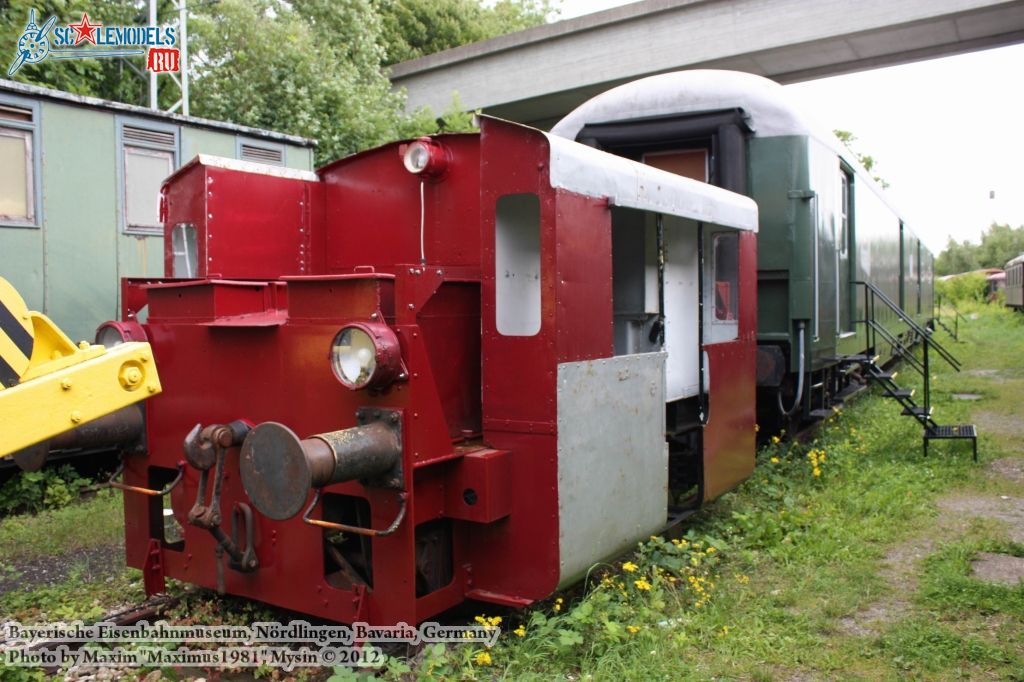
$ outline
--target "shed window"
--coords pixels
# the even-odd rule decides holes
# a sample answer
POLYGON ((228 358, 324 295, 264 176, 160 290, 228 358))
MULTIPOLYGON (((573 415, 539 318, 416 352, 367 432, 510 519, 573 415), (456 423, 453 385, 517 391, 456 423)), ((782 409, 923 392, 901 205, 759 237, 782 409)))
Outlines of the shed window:
POLYGON ((160 229, 159 207, 160 187, 164 179, 172 173, 174 163, 173 152, 153 150, 126 146, 124 152, 125 176, 125 212, 128 229, 160 229))
POLYGON ((10 225, 23 226, 37 226, 37 205, 36 171, 38 154, 35 148, 36 124, 36 111, 32 108, 15 106, 0 102, 0 222, 10 225))
POLYGON ((123 196, 123 225, 127 232, 159 233, 163 230, 160 218, 160 194, 162 182, 176 169, 177 151, 177 129, 147 128, 124 124, 121 129, 121 184, 123 196))

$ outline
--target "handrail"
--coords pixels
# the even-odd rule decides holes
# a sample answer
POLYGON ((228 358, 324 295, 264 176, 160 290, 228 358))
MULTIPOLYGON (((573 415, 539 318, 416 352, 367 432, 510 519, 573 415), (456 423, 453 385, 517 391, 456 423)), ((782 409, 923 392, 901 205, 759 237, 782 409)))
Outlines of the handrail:
POLYGON ((882 335, 885 340, 894 346, 898 346, 902 356, 906 360, 920 373, 924 372, 923 364, 914 355, 908 347, 898 340, 899 339, 874 319, 866 321, 874 330, 882 335))
POLYGON ((949 333, 953 336, 954 340, 959 341, 959 320, 968 321, 968 318, 961 314, 954 304, 950 303, 947 305, 954 312, 954 327, 951 331, 942 321, 941 316, 944 308, 947 303, 941 296, 938 295, 935 307, 935 320, 949 333))
MULTIPOLYGON (((859 281, 855 284, 860 284, 873 294, 872 298, 879 299, 924 340, 925 344, 934 347, 946 362, 957 371, 961 371, 961 363, 946 349, 931 337, 930 333, 913 320, 909 315, 876 286, 867 281, 859 281)), ((873 309, 873 304, 870 319, 874 320, 873 309)))

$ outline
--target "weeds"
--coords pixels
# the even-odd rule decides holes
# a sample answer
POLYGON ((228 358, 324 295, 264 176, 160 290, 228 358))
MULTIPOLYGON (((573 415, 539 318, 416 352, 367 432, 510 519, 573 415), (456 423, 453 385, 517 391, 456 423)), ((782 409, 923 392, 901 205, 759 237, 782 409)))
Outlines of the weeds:
POLYGON ((78 498, 83 488, 91 484, 91 480, 82 476, 70 465, 66 464, 58 468, 50 468, 35 472, 19 472, 14 475, 0 487, 0 515, 19 513, 33 514, 45 509, 57 509, 66 506, 78 498))

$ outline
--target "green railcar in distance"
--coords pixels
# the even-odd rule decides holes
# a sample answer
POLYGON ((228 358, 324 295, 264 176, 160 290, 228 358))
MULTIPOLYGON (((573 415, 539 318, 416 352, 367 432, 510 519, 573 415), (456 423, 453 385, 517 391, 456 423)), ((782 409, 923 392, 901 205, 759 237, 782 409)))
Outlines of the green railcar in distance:
POLYGON ((933 317, 933 256, 851 152, 830 131, 811 122, 776 83, 750 74, 707 69, 657 75, 620 86, 586 102, 553 127, 553 133, 753 197, 759 207, 758 265, 759 419, 768 424, 790 415, 809 417, 824 414, 858 384, 846 359, 870 354, 883 363, 915 342, 913 327, 887 306, 868 306, 867 281, 921 328, 933 317), (891 340, 871 335, 865 321, 869 316, 895 338, 891 340))

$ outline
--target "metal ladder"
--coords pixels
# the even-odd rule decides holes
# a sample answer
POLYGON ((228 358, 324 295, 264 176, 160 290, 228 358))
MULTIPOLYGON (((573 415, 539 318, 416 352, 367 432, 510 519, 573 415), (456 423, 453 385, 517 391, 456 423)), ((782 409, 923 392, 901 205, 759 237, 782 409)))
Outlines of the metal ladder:
POLYGON ((865 298, 865 325, 869 350, 867 354, 841 357, 841 364, 845 366, 860 365, 868 381, 882 387, 884 397, 896 400, 902 407, 902 415, 914 417, 923 427, 923 450, 927 457, 930 440, 972 440, 973 459, 977 462, 977 430, 975 424, 940 425, 932 417, 932 409, 930 397, 930 358, 933 351, 959 373, 963 365, 932 336, 932 331, 921 326, 883 292, 870 282, 857 281, 856 285, 863 286, 865 298), (904 360, 923 376, 922 402, 915 400, 915 391, 903 388, 895 382, 896 373, 887 371, 877 364, 879 357, 876 353, 879 338, 891 345, 894 355, 904 360), (922 341, 922 357, 918 358, 913 352, 912 344, 906 343, 881 324, 876 313, 880 303, 882 309, 888 308, 909 327, 914 336, 922 341))

